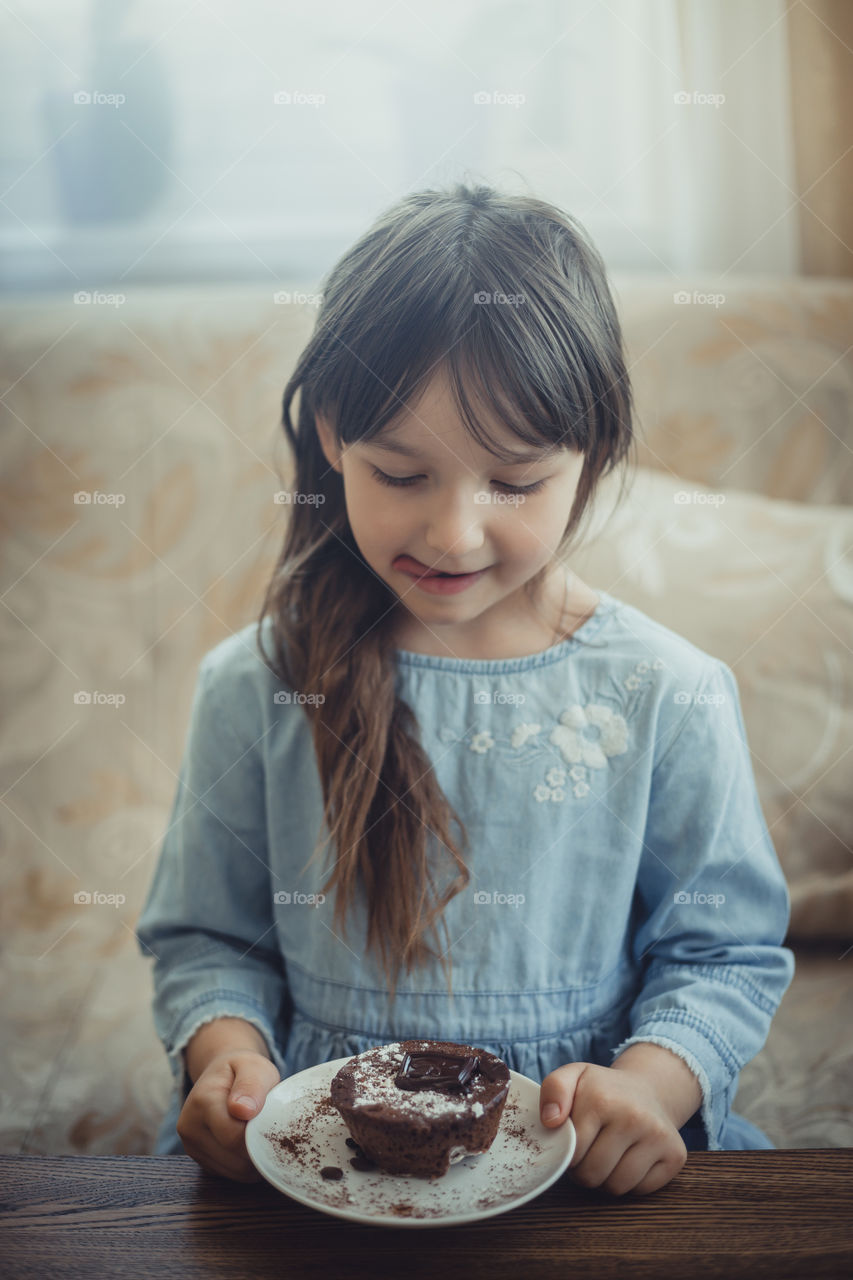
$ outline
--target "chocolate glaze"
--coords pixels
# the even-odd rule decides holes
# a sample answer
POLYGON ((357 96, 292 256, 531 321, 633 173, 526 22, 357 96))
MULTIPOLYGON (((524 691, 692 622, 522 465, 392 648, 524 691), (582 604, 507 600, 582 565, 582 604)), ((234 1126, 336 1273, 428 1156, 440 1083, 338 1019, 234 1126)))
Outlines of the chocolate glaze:
POLYGON ((476 1055, 453 1054, 446 1051, 423 1050, 406 1053, 395 1080, 396 1086, 409 1090, 447 1088, 465 1090, 472 1076, 479 1072, 480 1056, 476 1055))

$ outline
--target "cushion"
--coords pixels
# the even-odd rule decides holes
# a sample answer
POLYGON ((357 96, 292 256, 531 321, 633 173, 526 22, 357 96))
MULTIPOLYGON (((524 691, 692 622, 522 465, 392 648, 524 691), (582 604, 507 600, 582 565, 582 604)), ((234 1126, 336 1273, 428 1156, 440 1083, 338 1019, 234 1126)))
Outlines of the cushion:
POLYGON ((737 678, 759 798, 792 895, 791 939, 850 938, 853 928, 853 806, 850 783, 853 753, 853 513, 840 506, 815 507, 729 490, 717 491, 638 466, 627 496, 618 502, 618 478, 611 475, 601 483, 587 537, 569 562, 582 579, 632 604, 730 666, 737 678))
POLYGON ((638 462, 716 488, 736 488, 783 499, 825 504, 853 503, 853 451, 849 446, 849 424, 853 416, 853 280, 804 277, 738 276, 662 280, 660 276, 615 272, 612 281, 624 329, 638 414, 643 429, 638 462))

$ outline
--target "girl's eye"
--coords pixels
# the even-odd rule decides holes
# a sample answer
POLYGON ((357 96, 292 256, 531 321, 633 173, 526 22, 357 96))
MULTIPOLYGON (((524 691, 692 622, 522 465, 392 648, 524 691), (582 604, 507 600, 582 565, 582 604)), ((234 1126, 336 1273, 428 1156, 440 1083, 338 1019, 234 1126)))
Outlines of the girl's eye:
MULTIPOLYGON (((392 477, 373 466, 374 477, 381 483, 395 487, 407 487, 417 482, 420 477, 392 477)), ((545 485, 545 478, 528 486, 515 486, 503 482, 495 481, 503 490, 516 494, 531 494, 540 490, 545 485)))
POLYGON ((389 476, 374 466, 372 469, 377 480, 384 484, 392 486, 407 486, 416 482, 419 477, 412 477, 402 478, 389 476))

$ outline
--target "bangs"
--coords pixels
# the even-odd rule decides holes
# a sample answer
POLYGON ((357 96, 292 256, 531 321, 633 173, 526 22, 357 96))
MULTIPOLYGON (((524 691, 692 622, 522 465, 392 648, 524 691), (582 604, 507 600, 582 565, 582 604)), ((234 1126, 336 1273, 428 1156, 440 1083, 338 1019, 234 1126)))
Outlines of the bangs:
POLYGON ((585 453, 595 432, 596 377, 581 353, 583 325, 571 323, 562 297, 562 326, 557 328, 541 303, 529 296, 516 305, 477 303, 474 288, 460 280, 453 295, 403 292, 384 314, 366 299, 365 311, 375 317, 373 329, 336 335, 334 359, 325 358, 322 380, 312 396, 312 405, 332 422, 341 443, 367 442, 407 411, 417 416, 417 406, 435 376, 446 376, 462 421, 475 441, 501 462, 511 461, 514 453, 489 432, 486 422, 496 420, 530 449, 560 448, 585 453))

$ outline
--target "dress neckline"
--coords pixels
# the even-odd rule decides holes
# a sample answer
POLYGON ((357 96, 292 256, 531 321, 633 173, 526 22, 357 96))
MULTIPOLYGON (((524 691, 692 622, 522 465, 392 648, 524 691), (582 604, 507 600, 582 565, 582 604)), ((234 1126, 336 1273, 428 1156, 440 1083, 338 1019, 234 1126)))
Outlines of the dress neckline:
POLYGON ((400 648, 393 650, 396 662, 401 665, 460 673, 481 674, 497 674, 523 671, 560 661, 581 644, 585 643, 598 632, 619 602, 605 590, 597 589, 599 599, 594 611, 577 627, 573 633, 550 647, 532 654, 510 658, 478 659, 423 654, 400 648))

